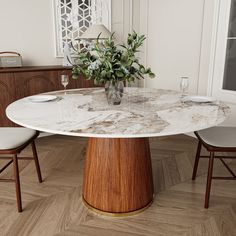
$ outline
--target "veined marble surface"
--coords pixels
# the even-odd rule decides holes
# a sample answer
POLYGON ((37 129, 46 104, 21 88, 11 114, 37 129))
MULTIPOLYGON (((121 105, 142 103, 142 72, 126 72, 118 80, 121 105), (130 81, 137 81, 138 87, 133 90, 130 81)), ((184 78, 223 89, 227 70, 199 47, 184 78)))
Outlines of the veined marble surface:
POLYGON ((57 100, 49 102, 35 103, 30 101, 28 97, 19 100, 9 105, 6 111, 8 118, 19 125, 38 130, 53 133, 76 136, 97 137, 125 138, 140 137, 148 137, 170 135, 195 131, 217 125, 224 121, 230 112, 229 107, 220 102, 205 103, 185 102, 181 102, 180 93, 176 91, 141 88, 126 88, 121 105, 108 105, 105 94, 104 88, 85 88, 87 89, 68 90, 65 96, 62 91, 49 93, 59 96, 57 100))

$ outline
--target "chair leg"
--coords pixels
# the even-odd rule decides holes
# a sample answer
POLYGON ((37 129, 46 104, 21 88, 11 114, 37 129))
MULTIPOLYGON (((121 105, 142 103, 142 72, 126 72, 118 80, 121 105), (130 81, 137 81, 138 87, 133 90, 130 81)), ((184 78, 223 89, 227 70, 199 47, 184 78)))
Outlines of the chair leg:
POLYGON ((205 203, 204 207, 207 208, 209 207, 210 192, 211 190, 212 174, 213 172, 214 156, 214 152, 210 152, 210 156, 209 161, 208 170, 207 181, 206 188, 205 199, 205 203))
POLYGON ((22 212, 22 208, 21 193, 20 183, 19 172, 18 163, 17 154, 14 154, 13 157, 13 164, 14 174, 14 178, 16 190, 16 196, 17 200, 18 212, 22 212))
POLYGON ((202 145, 200 141, 199 140, 196 154, 194 165, 192 176, 192 180, 195 180, 197 172, 199 160, 200 158, 201 149, 202 145))
POLYGON ((39 182, 42 183, 42 179, 40 167, 38 157, 36 148, 34 140, 31 145, 32 145, 32 150, 34 159, 37 172, 39 182))

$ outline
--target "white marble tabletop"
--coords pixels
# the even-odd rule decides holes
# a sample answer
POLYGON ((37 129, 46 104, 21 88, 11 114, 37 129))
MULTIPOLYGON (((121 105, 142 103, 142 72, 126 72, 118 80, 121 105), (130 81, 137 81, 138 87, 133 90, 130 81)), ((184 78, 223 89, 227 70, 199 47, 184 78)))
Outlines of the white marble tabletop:
POLYGON ((61 91, 49 93, 58 96, 58 99, 48 102, 37 103, 30 101, 28 97, 16 101, 8 106, 6 112, 9 119, 22 126, 51 133, 61 134, 74 136, 95 137, 118 138, 150 137, 186 133, 202 129, 217 125, 224 121, 230 112, 229 107, 220 102, 203 103, 189 102, 182 102, 180 93, 176 91, 141 88, 126 88, 121 105, 108 105, 105 94, 104 88, 85 88, 87 89, 68 90, 66 95, 61 91))

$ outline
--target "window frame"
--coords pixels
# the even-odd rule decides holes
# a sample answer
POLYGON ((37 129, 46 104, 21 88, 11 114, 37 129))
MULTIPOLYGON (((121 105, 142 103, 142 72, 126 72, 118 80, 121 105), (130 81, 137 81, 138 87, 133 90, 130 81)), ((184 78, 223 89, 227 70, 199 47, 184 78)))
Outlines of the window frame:
MULTIPOLYGON (((63 57, 63 46, 62 48, 63 41, 61 19, 60 9, 60 4, 62 0, 53 0, 53 14, 54 42, 55 50, 54 48, 55 53, 55 57, 59 58, 63 57)), ((96 23, 101 23, 105 25, 110 31, 111 29, 111 0, 89 0, 90 2, 94 2, 98 4, 104 4, 106 9, 103 8, 104 13, 100 13, 105 16, 102 18, 102 22, 93 22, 93 24, 96 23)), ((93 9, 95 9, 94 5, 90 7, 93 9)), ((70 0, 73 1, 80 1, 78 0, 70 0)))

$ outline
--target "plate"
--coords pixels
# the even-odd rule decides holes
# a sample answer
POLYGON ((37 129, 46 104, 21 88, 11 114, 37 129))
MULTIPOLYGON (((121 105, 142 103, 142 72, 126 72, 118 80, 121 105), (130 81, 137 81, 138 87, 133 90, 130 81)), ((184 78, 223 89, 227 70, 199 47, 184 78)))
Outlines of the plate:
POLYGON ((58 96, 51 95, 34 95, 36 96, 32 96, 28 98, 31 102, 39 102, 37 103, 44 102, 52 101, 58 98, 56 97, 58 96))
POLYGON ((216 99, 212 97, 202 96, 187 96, 182 99, 182 100, 186 102, 188 101, 202 103, 215 102, 216 100, 216 99))

